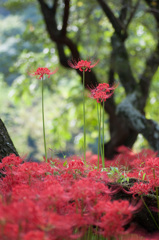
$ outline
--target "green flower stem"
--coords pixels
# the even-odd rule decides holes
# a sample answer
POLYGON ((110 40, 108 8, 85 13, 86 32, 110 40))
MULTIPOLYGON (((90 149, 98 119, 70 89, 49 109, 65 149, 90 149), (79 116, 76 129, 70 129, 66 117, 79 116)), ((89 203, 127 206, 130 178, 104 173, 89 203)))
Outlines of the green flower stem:
POLYGON ((151 216, 157 228, 158 230, 159 228, 159 227, 155 219, 147 205, 144 200, 142 196, 141 197, 141 198, 147 210, 151 216))
POLYGON ((102 152, 101 139, 101 125, 102 115, 102 111, 101 102, 100 105, 100 115, 99 120, 100 118, 99 122, 100 120, 99 130, 100 128, 100 146, 101 158, 102 156, 102 152))
POLYGON ((98 231, 98 226, 96 226, 95 233, 95 240, 100 240, 100 237, 98 231))
POLYGON ((85 72, 83 69, 83 115, 84 129, 84 163, 86 163, 86 133, 85 118, 85 72))
POLYGON ((44 108, 44 93, 43 89, 44 91, 43 82, 44 79, 42 77, 42 113, 43 127, 43 133, 44 143, 45 155, 45 159, 47 163, 47 155, 46 144, 45 129, 45 123, 44 108))
MULTIPOLYGON (((158 192, 158 187, 156 187, 156 193, 157 203, 157 207, 159 211, 159 206, 158 192)), ((153 167, 153 174, 155 180, 155 169, 153 167)), ((158 213, 158 225, 159 223, 159 212, 158 213)))
POLYGON ((98 124, 98 163, 97 166, 99 170, 99 163, 100 149, 100 128, 99 115, 98 102, 97 103, 97 110, 98 124))
POLYGON ((101 141, 101 105, 99 102, 99 109, 98 106, 98 102, 97 105, 97 109, 98 123, 98 163, 97 167, 99 170, 99 156, 101 155, 102 156, 101 141))
POLYGON ((92 226, 91 225, 88 227, 87 240, 92 239, 93 236, 92 231, 92 226))
POLYGON ((102 132, 102 136, 103 140, 102 138, 103 142, 103 146, 102 157, 102 167, 105 168, 105 164, 104 151, 104 99, 103 101, 103 117, 102 122, 103 120, 102 132))
MULTIPOLYGON (((159 198, 158 194, 159 196, 158 191, 158 187, 156 187, 156 193, 157 203, 157 207, 159 211, 159 202, 158 196, 159 198)), ((159 212, 158 213, 158 225, 159 223, 159 212)))

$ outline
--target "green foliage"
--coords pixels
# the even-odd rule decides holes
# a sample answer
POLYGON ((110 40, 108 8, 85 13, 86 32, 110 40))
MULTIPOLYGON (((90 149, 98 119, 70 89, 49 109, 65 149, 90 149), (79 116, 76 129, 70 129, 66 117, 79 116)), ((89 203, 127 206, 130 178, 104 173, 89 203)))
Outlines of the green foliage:
POLYGON ((19 10, 23 10, 26 6, 27 7, 29 6, 27 5, 36 1, 30 0, 14 0, 6 1, 2 0, 2 2, 1 7, 2 5, 5 9, 6 8, 11 11, 16 12, 19 10))
POLYGON ((151 14, 147 15, 144 14, 144 12, 140 11, 136 17, 132 22, 132 23, 129 28, 129 37, 127 41, 126 40, 126 44, 130 58, 131 66, 133 70, 133 72, 136 78, 143 72, 145 66, 145 62, 147 58, 151 55, 152 50, 154 50, 156 46, 157 42, 157 38, 155 28, 153 30, 152 26, 156 27, 155 26, 155 21, 152 15, 151 14))
MULTIPOLYGON (((5 80, 6 80, 8 84, 12 84, 15 78, 19 75, 19 71, 18 66, 15 65, 16 68, 12 72, 14 63, 16 63, 18 58, 24 50, 26 52, 34 50, 36 52, 37 52, 41 51, 42 47, 42 45, 38 44, 39 43, 35 44, 35 39, 37 39, 38 31, 36 36, 34 38, 34 35, 33 26, 37 21, 41 21, 37 13, 38 11, 34 4, 30 5, 26 0, 27 4, 24 8, 24 4, 23 6, 23 10, 19 11, 18 10, 16 4, 13 10, 17 12, 13 14, 12 13, 12 12, 7 4, 13 4, 14 6, 14 2, 17 2, 17 4, 22 4, 22 2, 20 1, 7 1, 8 2, 4 2, 4 4, 5 8, 9 10, 11 14, 4 16, 0 16, 0 28, 1 42, 0 51, 1 59, 0 72, 2 72, 5 76, 5 80), (26 30, 27 32, 29 34, 26 34, 26 30), (33 36, 33 40, 31 40, 32 38, 33 36)), ((26 64, 26 60, 25 58, 25 62, 26 64)))
POLYGON ((113 167, 111 166, 110 168, 106 168, 102 170, 105 171, 106 171, 110 179, 114 180, 118 183, 129 182, 129 178, 126 173, 125 171, 120 171, 122 170, 117 167, 113 167))
POLYGON ((153 81, 151 85, 150 92, 148 100, 145 111, 146 112, 146 116, 147 118, 151 118, 157 121, 159 121, 158 109, 159 95, 158 96, 159 88, 159 67, 155 75, 154 76, 153 81))

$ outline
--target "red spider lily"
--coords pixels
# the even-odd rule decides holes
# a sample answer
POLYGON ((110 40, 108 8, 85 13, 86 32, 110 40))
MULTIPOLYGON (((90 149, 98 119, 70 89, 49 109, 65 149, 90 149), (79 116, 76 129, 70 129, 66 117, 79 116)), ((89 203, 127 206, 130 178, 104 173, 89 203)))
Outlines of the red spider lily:
MULTIPOLYGON (((102 172, 97 169, 96 169, 89 171, 87 177, 88 178, 92 179, 93 180, 98 180, 99 181, 100 180, 104 183, 106 183, 104 184, 108 183, 109 179, 107 173, 106 172, 102 172)), ((97 163, 97 159, 96 157, 96 161, 97 163)))
POLYGON ((76 173, 80 173, 78 174, 82 173, 80 174, 84 173, 85 167, 85 166, 82 160, 76 160, 74 161, 70 161, 68 164, 68 166, 67 171, 69 172, 76 173))
POLYGON ((90 97, 91 97, 97 100, 98 104, 100 102, 106 101, 106 99, 110 98, 114 92, 113 92, 117 86, 110 87, 110 85, 106 83, 101 83, 103 84, 100 84, 95 88, 90 89, 91 93, 90 97))
POLYGON ((114 202, 109 201, 105 202, 100 200, 94 208, 94 214, 98 217, 94 220, 96 221, 96 219, 100 219, 99 220, 96 225, 99 226, 102 230, 101 229, 101 234, 105 236, 103 237, 108 237, 117 236, 124 233, 124 226, 129 222, 132 217, 132 213, 137 210, 138 206, 137 207, 132 206, 128 201, 124 200, 120 201, 112 201, 114 202))
POLYGON ((42 79, 45 74, 48 76, 49 79, 50 75, 54 74, 58 71, 57 70, 56 68, 52 73, 48 68, 42 68, 44 67, 40 68, 41 67, 37 68, 37 70, 33 73, 30 74, 33 76, 37 76, 38 79, 42 79))
POLYGON ((86 223, 86 222, 80 214, 72 213, 73 214, 63 216, 56 213, 49 213, 48 215, 46 227, 42 230, 46 231, 50 230, 50 234, 56 238, 50 238, 53 239, 57 240, 64 239, 77 239, 81 235, 83 230, 82 228, 86 223), (79 228, 80 230, 80 232, 74 233, 76 229, 76 232, 79 228))
POLYGON ((158 171, 159 171, 159 158, 157 157, 155 158, 151 157, 146 159, 148 160, 146 162, 145 160, 145 165, 144 169, 146 170, 150 170, 152 172, 154 168, 155 172, 158 171))
POLYGON ((64 189, 62 185, 58 183, 57 184, 53 184, 47 187, 47 188, 40 191, 39 190, 38 197, 39 205, 44 206, 45 206, 45 210, 52 211, 56 211, 56 213, 60 214, 64 214, 66 208, 68 213, 68 207, 70 199, 71 201, 71 197, 69 193, 70 192, 66 192, 67 189, 64 189))
POLYGON ((133 194, 134 197, 135 195, 136 194, 140 195, 147 194, 152 190, 152 185, 148 183, 145 183, 142 182, 138 183, 134 183, 134 184, 130 189, 130 193, 134 193, 133 194))
POLYGON ((38 205, 37 207, 37 203, 29 200, 25 200, 24 202, 14 202, 8 205, 1 202, 0 203, 0 220, 1 224, 3 221, 3 232, 1 229, 0 234, 0 239, 14 239, 18 239, 18 235, 20 234, 20 228, 23 232, 23 233, 27 232, 33 229, 36 229, 37 226, 43 224, 43 221, 42 212, 38 205))
POLYGON ((10 155, 2 159, 2 163, 0 163, 0 169, 5 168, 3 167, 10 169, 8 168, 12 168, 12 166, 17 166, 23 162, 23 161, 20 157, 15 155, 16 154, 10 154, 10 155))
POLYGON ((30 231, 24 236, 24 240, 32 240, 30 239, 39 240, 45 240, 43 239, 48 240, 48 236, 47 239, 44 233, 44 232, 37 230, 34 231, 30 231))
POLYGON ((71 192, 70 192, 72 197, 75 201, 79 209, 84 210, 86 206, 89 207, 87 206, 91 207, 92 205, 93 204, 98 201, 98 200, 103 198, 103 196, 111 192, 108 188, 108 187, 103 184, 104 183, 93 181, 95 180, 89 179, 84 178, 80 180, 75 182, 72 186, 71 192))
POLYGON ((68 65, 73 68, 76 69, 78 69, 83 72, 84 70, 86 73, 87 69, 90 73, 92 67, 96 66, 99 61, 99 59, 96 63, 92 64, 92 61, 82 60, 81 60, 77 62, 76 60, 72 60, 72 62, 70 61, 68 61, 68 65))

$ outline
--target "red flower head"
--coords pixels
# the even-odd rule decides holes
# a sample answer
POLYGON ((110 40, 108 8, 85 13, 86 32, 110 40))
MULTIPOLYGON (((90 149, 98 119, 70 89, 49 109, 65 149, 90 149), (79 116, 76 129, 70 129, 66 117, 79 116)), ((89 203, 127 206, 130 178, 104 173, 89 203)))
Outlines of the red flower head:
POLYGON ((137 182, 131 187, 130 188, 130 192, 133 193, 133 197, 135 197, 135 194, 141 195, 145 194, 146 195, 152 190, 152 186, 151 183, 142 183, 144 182, 137 183, 137 182))
POLYGON ((91 65, 92 61, 82 60, 81 60, 77 62, 76 61, 76 60, 71 61, 73 62, 69 61, 68 60, 68 65, 73 68, 75 69, 79 69, 81 71, 85 71, 86 73, 87 69, 90 73, 91 69, 92 68, 99 62, 99 60, 95 63, 91 65))
POLYGON ((90 89, 91 93, 91 96, 89 96, 97 100, 97 102, 102 102, 111 97, 113 93, 115 88, 116 88, 115 86, 111 87, 110 86, 110 85, 106 83, 101 83, 103 84, 99 84, 96 88, 90 89))
POLYGON ((37 69, 34 73, 30 74, 33 76, 37 76, 39 78, 37 79, 42 79, 45 74, 48 76, 49 79, 50 75, 54 74, 58 71, 57 70, 56 68, 52 73, 48 68, 39 68, 41 67, 37 68, 37 69))

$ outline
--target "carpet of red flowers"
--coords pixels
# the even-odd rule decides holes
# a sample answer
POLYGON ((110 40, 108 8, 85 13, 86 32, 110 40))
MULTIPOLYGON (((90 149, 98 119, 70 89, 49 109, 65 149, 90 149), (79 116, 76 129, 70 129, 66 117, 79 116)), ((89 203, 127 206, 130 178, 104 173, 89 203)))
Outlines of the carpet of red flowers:
POLYGON ((123 178, 129 178, 133 177, 146 180, 146 183, 135 183, 130 192, 134 194, 145 194, 154 190, 159 184, 159 159, 154 151, 148 150, 136 154, 121 146, 120 153, 113 161, 106 161, 106 169, 102 169, 102 163, 97 170, 98 156, 87 152, 86 159, 87 164, 85 165, 80 157, 73 156, 63 160, 57 159, 49 159, 47 163, 24 162, 22 158, 12 155, 5 157, 0 164, 0 168, 3 175, 0 180, 0 240, 70 240, 68 239, 88 240, 119 239, 126 240, 159 239, 139 236, 129 233, 133 232, 133 226, 130 226, 126 231, 124 227, 130 222, 134 212, 138 211, 139 205, 132 205, 126 200, 116 200, 112 201, 112 195, 116 193, 108 186, 108 182, 119 181, 119 173, 109 174, 110 167, 117 167, 123 176, 123 178))

